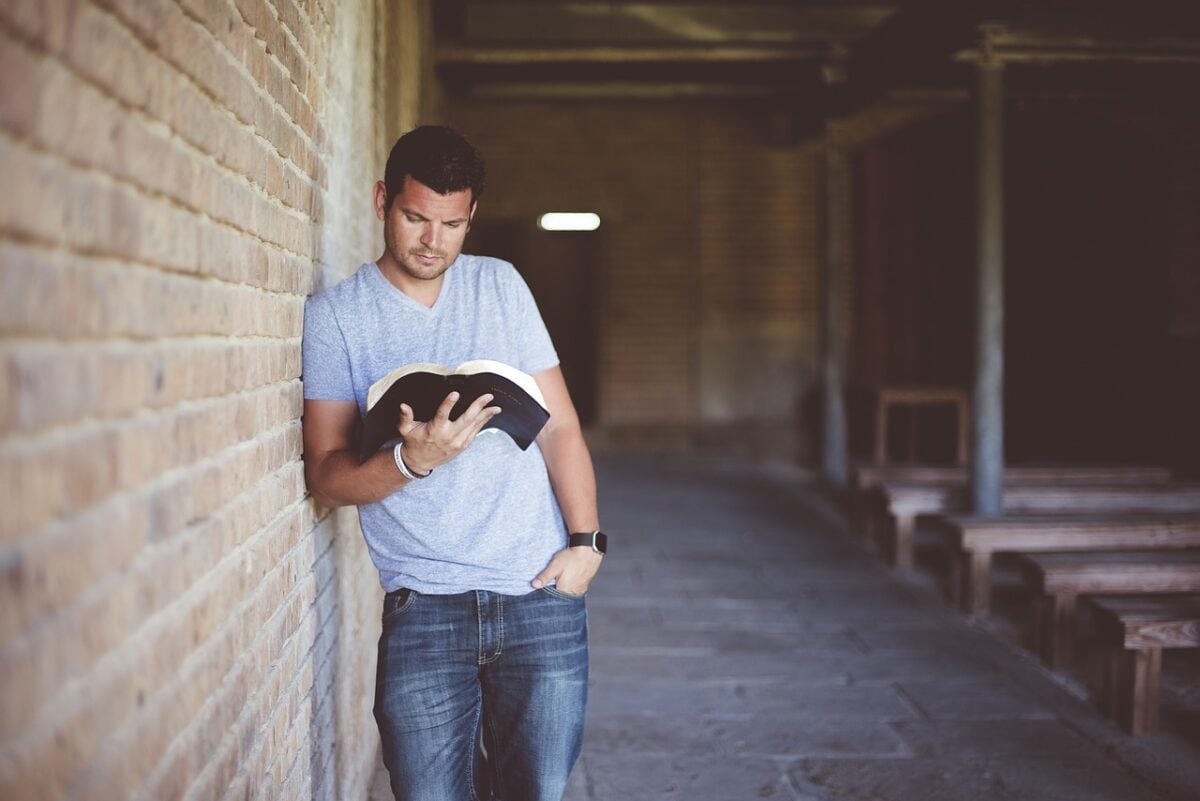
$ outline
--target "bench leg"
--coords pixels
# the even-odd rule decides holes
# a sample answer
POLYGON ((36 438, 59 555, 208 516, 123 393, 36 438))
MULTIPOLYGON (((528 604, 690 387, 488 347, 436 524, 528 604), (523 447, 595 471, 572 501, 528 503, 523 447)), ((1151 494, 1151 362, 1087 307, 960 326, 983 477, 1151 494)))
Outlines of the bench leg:
POLYGON ((1153 648, 1142 650, 1114 649, 1110 661, 1107 692, 1111 710, 1119 723, 1132 735, 1139 736, 1153 733, 1157 727, 1159 706, 1158 692, 1161 669, 1161 648, 1153 648))
POLYGON ((888 515, 873 507, 867 510, 864 516, 863 534, 867 542, 874 547, 876 551, 880 552, 882 537, 881 533, 888 525, 888 515))
POLYGON ((990 608, 992 551, 964 551, 960 556, 961 586, 959 590, 960 605, 963 611, 974 616, 986 615, 990 608))
POLYGON ((895 517, 895 522, 891 553, 892 564, 897 567, 907 568, 912 566, 913 562, 915 531, 915 514, 909 513, 897 513, 895 517))
POLYGON ((861 502, 860 531, 867 542, 877 546, 879 539, 879 530, 887 525, 888 513, 885 507, 872 497, 867 497, 861 502))
POLYGON ((868 530, 869 522, 869 507, 863 493, 859 492, 853 496, 852 515, 851 523, 853 533, 861 535, 865 534, 868 530))
POLYGON ((888 404, 879 401, 876 411, 876 416, 874 458, 874 464, 881 465, 887 461, 887 438, 888 404))
MULTIPOLYGON (((1114 718, 1113 705, 1113 668, 1112 663, 1113 649, 1094 636, 1088 636, 1082 643, 1084 650, 1080 657, 1079 663, 1082 669, 1082 676, 1089 697, 1105 717, 1114 718)), ((1091 630, 1081 624, 1081 629, 1091 630)))
POLYGON ((959 465, 968 465, 969 459, 970 425, 969 414, 967 404, 963 402, 956 403, 957 413, 958 432, 957 445, 957 460, 959 465))
POLYGON ((966 553, 958 550, 951 552, 948 562, 948 571, 947 588, 950 602, 954 607, 965 608, 965 588, 967 579, 965 577, 968 570, 966 553))
POLYGON ((1035 601, 1034 605, 1030 635, 1031 645, 1051 668, 1060 668, 1070 663, 1075 629, 1074 614, 1076 603, 1076 595, 1071 593, 1045 595, 1035 601))
POLYGON ((892 552, 896 526, 896 521, 892 514, 885 508, 875 509, 869 518, 870 522, 867 535, 868 540, 874 547, 877 554, 886 561, 890 561, 892 552))

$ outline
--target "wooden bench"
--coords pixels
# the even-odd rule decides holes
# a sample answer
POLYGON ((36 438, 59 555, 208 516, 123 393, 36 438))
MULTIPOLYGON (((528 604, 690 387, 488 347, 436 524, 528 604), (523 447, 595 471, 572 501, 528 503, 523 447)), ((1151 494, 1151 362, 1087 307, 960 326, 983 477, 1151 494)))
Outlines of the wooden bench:
POLYGON ((986 614, 990 606, 992 560, 996 552, 1028 552, 1160 549, 1200 547, 1200 514, 1190 515, 1083 516, 1014 516, 994 518, 938 516, 928 522, 945 536, 952 551, 950 586, 955 601, 965 611, 974 615, 986 614))
POLYGON ((1085 594, 1110 595, 1141 593, 1183 593, 1200 592, 1200 550, 1177 550, 1173 551, 1135 551, 1020 554, 1019 560, 1024 578, 1035 595, 1028 632, 1030 644, 1051 667, 1063 667, 1071 661, 1075 628, 1075 610, 1078 597, 1085 594))
MULTIPOLYGON (((1200 512, 1200 485, 1165 484, 1129 485, 1068 485, 1060 483, 1053 486, 1024 483, 1007 475, 1003 501, 1005 514, 1156 514, 1200 512)), ((868 534, 879 543, 881 551, 897 566, 911 566, 914 534, 918 516, 966 512, 969 504, 967 486, 928 486, 885 482, 874 489, 868 502, 868 534)))
POLYGON ((1106 715, 1115 719, 1133 735, 1151 734, 1157 727, 1159 706, 1158 694, 1163 648, 1200 648, 1200 594, 1180 595, 1098 596, 1081 599, 1080 615, 1087 618, 1087 628, 1092 641, 1098 645, 1100 684, 1096 699, 1106 715))
MULTIPOLYGON (((860 464, 852 471, 851 486, 857 527, 873 539, 872 533, 879 520, 891 521, 891 514, 886 508, 886 498, 881 505, 879 487, 883 485, 918 485, 928 487, 958 487, 964 499, 969 478, 968 468, 963 466, 901 465, 880 465, 860 464)), ((1143 486, 1167 484, 1173 476, 1167 467, 1147 465, 1023 465, 1006 467, 1005 472, 1006 482, 1013 485, 1019 484, 1057 486, 1094 485, 1117 486, 1143 486)))
MULTIPOLYGON (((1021 465, 1005 467, 1005 481, 1016 484, 1045 485, 1077 485, 1134 486, 1167 484, 1172 478, 1172 472, 1166 467, 1149 465, 1021 465)), ((857 492, 865 492, 883 483, 965 487, 969 479, 969 470, 966 466, 910 465, 881 465, 859 464, 852 471, 852 487, 857 492)))

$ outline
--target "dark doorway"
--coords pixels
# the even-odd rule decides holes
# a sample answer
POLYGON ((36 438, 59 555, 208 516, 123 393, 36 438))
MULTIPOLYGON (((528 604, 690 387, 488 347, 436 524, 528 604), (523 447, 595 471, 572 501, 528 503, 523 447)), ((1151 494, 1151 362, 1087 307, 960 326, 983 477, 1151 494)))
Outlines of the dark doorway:
POLYGON ((1167 276, 1167 164, 1154 147, 1097 114, 1043 111, 1015 115, 1007 131, 1006 290, 1006 448, 1012 461, 1151 461, 1162 458, 1171 423, 1163 401, 1171 397, 1162 360, 1169 349, 1167 276))
POLYGON ((598 267, 601 262, 601 235, 597 232, 549 232, 539 229, 534 220, 494 220, 477 222, 472 229, 467 247, 468 252, 497 257, 513 263, 530 287, 557 350, 566 382, 582 423, 585 427, 595 421, 597 409, 598 340, 597 327, 599 299, 598 267))

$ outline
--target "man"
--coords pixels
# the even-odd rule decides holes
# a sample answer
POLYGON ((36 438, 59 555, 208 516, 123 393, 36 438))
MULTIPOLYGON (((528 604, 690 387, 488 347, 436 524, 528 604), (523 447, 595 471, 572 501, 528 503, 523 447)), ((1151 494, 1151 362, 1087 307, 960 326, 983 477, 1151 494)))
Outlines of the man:
POLYGON ((378 658, 375 711, 392 788, 398 801, 560 800, 581 743, 587 683, 587 631, 583 596, 599 567, 605 542, 599 526, 593 466, 551 342, 527 286, 509 263, 460 253, 483 187, 484 166, 476 150, 459 134, 445 127, 423 126, 397 140, 374 194, 377 217, 384 223, 384 254, 307 304, 303 347, 305 475, 312 496, 324 506, 358 505, 362 529, 386 594, 378 658), (505 362, 533 375, 552 415, 534 444, 522 452, 506 434, 477 435, 497 411, 485 394, 453 421, 449 414, 459 395, 450 392, 431 421, 417 421, 405 405, 396 424, 399 442, 358 463, 354 433, 371 383, 400 366, 421 361, 456 366, 480 358, 505 362))

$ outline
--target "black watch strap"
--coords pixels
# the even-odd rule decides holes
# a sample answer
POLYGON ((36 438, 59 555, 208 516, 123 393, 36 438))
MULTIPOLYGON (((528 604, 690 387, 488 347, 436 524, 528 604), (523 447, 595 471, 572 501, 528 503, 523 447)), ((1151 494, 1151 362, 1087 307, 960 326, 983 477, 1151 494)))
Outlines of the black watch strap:
POLYGON ((598 530, 594 532, 576 533, 569 534, 569 547, 589 547, 598 554, 605 554, 607 551, 607 536, 602 532, 598 530))

